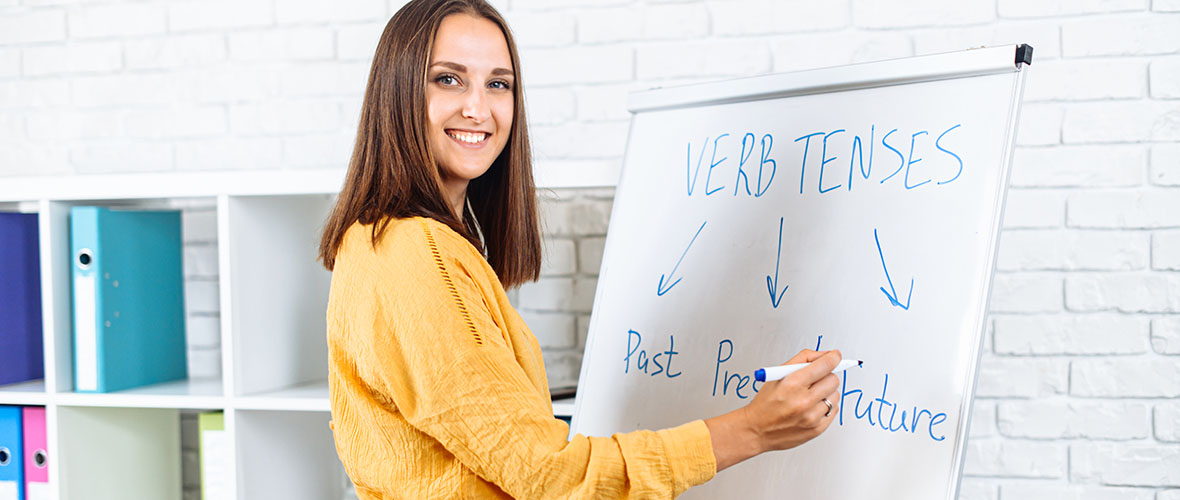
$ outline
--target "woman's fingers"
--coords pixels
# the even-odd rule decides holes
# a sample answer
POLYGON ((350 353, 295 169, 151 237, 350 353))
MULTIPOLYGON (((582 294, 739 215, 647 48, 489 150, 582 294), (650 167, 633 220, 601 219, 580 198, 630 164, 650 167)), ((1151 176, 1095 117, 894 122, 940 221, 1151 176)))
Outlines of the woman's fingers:
POLYGON ((838 390, 840 382, 839 377, 831 373, 829 373, 811 385, 810 392, 817 401, 826 398, 830 398, 834 396, 838 396, 838 390))
POLYGON ((829 351, 821 352, 805 350, 790 359, 789 364, 804 363, 808 365, 781 380, 767 383, 746 408, 751 427, 759 437, 760 447, 766 450, 789 449, 811 440, 824 432, 839 414, 839 377, 832 373, 841 359, 840 351, 829 351))
POLYGON ((808 363, 822 355, 823 353, 808 349, 804 349, 785 362, 784 365, 795 364, 808 363))
MULTIPOLYGON (((820 433, 824 432, 827 428, 837 417, 840 411, 839 400, 839 396, 838 392, 834 391, 824 398, 831 404, 830 413, 826 413, 824 420, 818 429, 820 433)), ((825 404, 825 412, 828 411, 825 404)))
POLYGON ((839 410, 839 400, 836 392, 831 392, 822 394, 816 398, 816 402, 811 405, 811 409, 806 416, 807 420, 814 432, 817 436, 826 430, 833 420, 838 416, 839 410))
POLYGON ((814 406, 819 409, 822 418, 817 420, 817 422, 831 416, 831 414, 836 412, 838 408, 838 397, 839 378, 833 374, 829 374, 811 386, 808 392, 815 403, 814 406), (829 413, 829 403, 832 407, 829 413))
POLYGON ((839 350, 828 351, 823 353, 812 361, 806 366, 798 370, 789 376, 805 386, 809 387, 832 372, 842 359, 839 350))
POLYGON ((816 420, 812 430, 815 436, 818 436, 824 433, 837 415, 838 411, 835 407, 835 403, 833 403, 833 408, 829 413, 826 406, 821 402, 818 406, 816 420))
POLYGON ((827 354, 833 352, 832 350, 826 351, 815 351, 807 350, 806 362, 813 362, 818 359, 827 354))

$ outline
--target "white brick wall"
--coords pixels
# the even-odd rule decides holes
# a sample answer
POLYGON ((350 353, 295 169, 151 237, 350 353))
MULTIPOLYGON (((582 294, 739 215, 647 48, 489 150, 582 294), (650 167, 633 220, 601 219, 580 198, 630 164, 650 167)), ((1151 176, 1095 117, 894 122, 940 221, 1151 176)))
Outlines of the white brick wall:
MULTIPOLYGON (((1180 0, 939 0, 796 2, 776 0, 497 0, 520 42, 538 167, 541 172, 617 167, 627 135, 626 92, 638 88, 1023 42, 1036 48, 1023 107, 991 307, 992 332, 986 341, 961 499, 1180 500, 1180 0)), ((347 159, 369 61, 385 21, 405 0, 221 0, 0 0, 0 183, 3 176, 144 171, 343 167, 347 159)), ((542 193, 547 259, 542 280, 511 294, 543 345, 552 384, 561 385, 577 380, 613 190, 583 189, 542 193)), ((214 221, 207 207, 185 207, 191 362, 194 373, 214 375, 219 348, 214 221)))

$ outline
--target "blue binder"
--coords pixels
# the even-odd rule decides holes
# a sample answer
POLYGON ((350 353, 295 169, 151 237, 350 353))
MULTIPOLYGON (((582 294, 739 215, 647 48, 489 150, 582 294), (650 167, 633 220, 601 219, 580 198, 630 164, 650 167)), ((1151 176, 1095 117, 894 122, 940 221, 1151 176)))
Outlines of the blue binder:
POLYGON ((74 370, 75 392, 109 392, 187 378, 183 286, 181 219, 179 211, 143 211, 117 210, 100 207, 72 207, 71 212, 71 242, 74 325, 74 370))
POLYGON ((38 214, 0 213, 0 386, 30 380, 44 378, 38 226, 38 214))
POLYGON ((22 439, 22 408, 15 406, 0 406, 0 500, 24 500, 24 481, 22 439))

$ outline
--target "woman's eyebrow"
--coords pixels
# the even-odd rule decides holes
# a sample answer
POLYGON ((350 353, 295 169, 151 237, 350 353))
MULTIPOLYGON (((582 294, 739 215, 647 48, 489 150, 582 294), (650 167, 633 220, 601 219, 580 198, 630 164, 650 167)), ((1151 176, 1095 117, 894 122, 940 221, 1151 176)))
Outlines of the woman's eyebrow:
POLYGON ((429 66, 432 68, 435 66, 443 66, 456 71, 461 72, 466 72, 467 70, 466 66, 457 63, 446 61, 436 61, 429 66))
MULTIPOLYGON (((442 66, 458 72, 466 73, 468 70, 466 66, 458 63, 447 61, 436 61, 429 66, 432 68, 436 66, 442 66)), ((514 73, 511 69, 503 68, 496 68, 491 71, 491 76, 507 76, 514 77, 514 73)))

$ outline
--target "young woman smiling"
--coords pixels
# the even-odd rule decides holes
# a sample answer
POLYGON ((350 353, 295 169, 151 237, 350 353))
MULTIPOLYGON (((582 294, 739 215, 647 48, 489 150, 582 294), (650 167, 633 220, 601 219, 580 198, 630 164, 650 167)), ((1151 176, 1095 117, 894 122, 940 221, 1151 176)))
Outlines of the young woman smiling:
POLYGON ((339 455, 361 499, 410 498, 672 498, 732 465, 763 452, 792 448, 821 434, 835 418, 837 378, 831 374, 840 353, 803 351, 788 362, 815 362, 784 380, 767 383, 749 405, 727 414, 658 431, 639 431, 606 437, 568 436, 568 425, 554 418, 539 343, 506 298, 504 290, 538 278, 541 250, 518 54, 503 17, 482 0, 413 0, 393 16, 379 41, 364 98, 356 143, 344 186, 322 236, 320 258, 333 275, 327 314, 333 430, 339 455))

